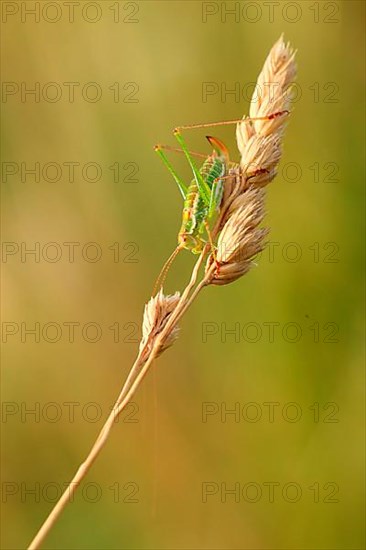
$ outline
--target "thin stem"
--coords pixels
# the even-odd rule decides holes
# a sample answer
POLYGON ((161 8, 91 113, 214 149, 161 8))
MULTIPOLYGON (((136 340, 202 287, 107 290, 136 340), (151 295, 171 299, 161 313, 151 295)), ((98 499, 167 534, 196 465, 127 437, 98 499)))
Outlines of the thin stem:
POLYGON ((141 365, 141 354, 140 352, 134 363, 111 412, 107 419, 98 436, 86 459, 79 467, 76 473, 71 481, 34 538, 27 549, 32 550, 38 549, 68 502, 71 500, 77 488, 89 470, 104 446, 115 421, 120 413, 119 405, 123 400, 129 388, 133 383, 131 379, 141 365))
POLYGON ((208 284, 210 280, 212 275, 216 268, 216 264, 213 264, 207 272, 205 276, 196 287, 192 293, 190 297, 186 302, 182 308, 177 319, 178 320, 180 319, 196 298, 201 290, 208 284))
POLYGON ((192 302, 192 297, 188 300, 188 295, 194 286, 198 275, 199 269, 206 254, 206 247, 202 252, 195 265, 192 272, 191 278, 182 295, 175 309, 172 313, 167 323, 161 332, 154 341, 149 355, 147 359, 143 360, 145 349, 140 350, 111 412, 107 419, 87 457, 79 467, 73 478, 30 544, 27 550, 36 550, 39 548, 67 504, 72 498, 77 488, 85 477, 96 459, 105 445, 115 421, 130 401, 141 383, 152 363, 159 353, 164 340, 168 333, 172 330, 187 308, 186 304, 192 302))

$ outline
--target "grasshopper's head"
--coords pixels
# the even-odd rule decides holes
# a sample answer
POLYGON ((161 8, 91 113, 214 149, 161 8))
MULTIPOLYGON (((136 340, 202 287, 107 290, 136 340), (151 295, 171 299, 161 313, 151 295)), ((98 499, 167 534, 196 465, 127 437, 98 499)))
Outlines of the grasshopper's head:
POLYGON ((210 136, 206 136, 206 138, 209 142, 210 144, 213 148, 216 155, 220 157, 227 163, 229 162, 229 153, 227 148, 223 142, 217 138, 210 136))

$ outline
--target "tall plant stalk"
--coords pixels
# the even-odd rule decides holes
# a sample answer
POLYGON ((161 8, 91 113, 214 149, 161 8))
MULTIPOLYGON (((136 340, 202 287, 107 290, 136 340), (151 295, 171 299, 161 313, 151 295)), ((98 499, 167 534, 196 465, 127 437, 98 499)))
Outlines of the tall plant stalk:
POLYGON ((36 550, 40 547, 60 515, 91 468, 107 441, 115 421, 131 400, 156 358, 173 344, 179 333, 178 323, 203 288, 210 285, 223 285, 231 283, 249 271, 255 257, 263 248, 268 230, 259 227, 264 217, 265 186, 275 177, 281 154, 281 145, 291 99, 288 89, 296 76, 295 53, 281 36, 272 48, 260 73, 250 107, 250 116, 254 121, 244 118, 237 125, 236 132, 238 148, 240 153, 240 163, 231 165, 230 176, 225 183, 224 194, 217 222, 212 232, 212 237, 217 244, 217 250, 214 258, 210 246, 206 245, 194 265, 190 279, 182 294, 166 295, 160 290, 145 306, 143 321, 143 332, 138 354, 111 412, 86 458, 79 467, 70 483, 29 545, 29 550, 36 550), (274 113, 282 115, 273 117, 269 116, 274 113))

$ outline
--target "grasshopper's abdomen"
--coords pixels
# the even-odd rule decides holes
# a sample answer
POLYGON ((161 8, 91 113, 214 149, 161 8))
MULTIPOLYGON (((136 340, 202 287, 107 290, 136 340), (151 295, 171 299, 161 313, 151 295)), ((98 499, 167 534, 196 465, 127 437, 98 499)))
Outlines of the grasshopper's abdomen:
POLYGON ((211 189, 215 180, 220 177, 224 175, 226 169, 226 165, 224 161, 220 158, 216 156, 210 156, 204 163, 201 168, 200 172, 206 182, 211 189))

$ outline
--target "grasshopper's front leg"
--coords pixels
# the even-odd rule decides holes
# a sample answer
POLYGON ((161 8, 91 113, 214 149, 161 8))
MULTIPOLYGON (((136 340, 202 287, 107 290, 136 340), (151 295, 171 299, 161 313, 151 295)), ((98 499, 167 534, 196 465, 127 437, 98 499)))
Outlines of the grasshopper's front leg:
POLYGON ((160 157, 170 173, 177 184, 183 198, 185 200, 187 193, 188 189, 187 187, 180 177, 179 177, 174 168, 160 146, 156 145, 154 149, 160 157))
POLYGON ((202 176, 200 172, 197 168, 189 152, 185 142, 182 136, 178 130, 174 130, 174 135, 181 147, 193 172, 196 183, 201 197, 207 207, 209 206, 210 202, 210 198, 211 190, 209 186, 205 181, 202 176))

